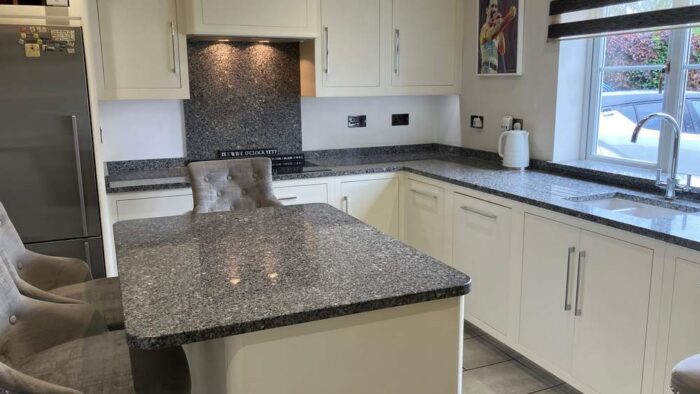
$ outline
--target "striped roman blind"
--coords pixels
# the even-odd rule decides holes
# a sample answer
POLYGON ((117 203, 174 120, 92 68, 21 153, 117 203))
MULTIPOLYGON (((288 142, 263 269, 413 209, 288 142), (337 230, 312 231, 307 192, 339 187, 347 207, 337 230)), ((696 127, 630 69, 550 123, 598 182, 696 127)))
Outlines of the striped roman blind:
POLYGON ((592 37, 635 32, 700 26, 700 1, 695 0, 550 0, 550 16, 551 20, 548 33, 548 40, 557 40, 588 37, 592 37))

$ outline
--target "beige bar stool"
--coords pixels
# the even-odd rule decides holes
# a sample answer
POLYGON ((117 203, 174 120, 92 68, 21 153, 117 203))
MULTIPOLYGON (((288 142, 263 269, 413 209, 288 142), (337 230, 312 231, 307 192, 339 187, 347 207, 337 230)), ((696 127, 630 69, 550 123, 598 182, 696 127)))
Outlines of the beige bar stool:
POLYGON ((272 184, 271 160, 267 158, 252 158, 250 159, 224 160, 189 163, 188 168, 190 180, 193 189, 194 213, 253 210, 259 208, 283 205, 275 197, 272 184))
POLYGON ((673 368, 672 373, 670 386, 672 391, 677 394, 700 394, 700 355, 696 355, 682 361, 673 368))

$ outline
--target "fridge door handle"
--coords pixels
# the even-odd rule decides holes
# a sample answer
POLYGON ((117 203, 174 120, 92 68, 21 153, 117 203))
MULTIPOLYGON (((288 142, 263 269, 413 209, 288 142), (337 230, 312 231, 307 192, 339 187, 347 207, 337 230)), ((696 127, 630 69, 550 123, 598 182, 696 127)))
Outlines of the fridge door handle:
POLYGON ((77 183, 79 194, 83 235, 85 237, 89 236, 87 221, 87 217, 83 179, 83 175, 81 159, 79 138, 78 121, 77 115, 71 115, 73 137, 74 143, 74 149, 77 174, 77 183))

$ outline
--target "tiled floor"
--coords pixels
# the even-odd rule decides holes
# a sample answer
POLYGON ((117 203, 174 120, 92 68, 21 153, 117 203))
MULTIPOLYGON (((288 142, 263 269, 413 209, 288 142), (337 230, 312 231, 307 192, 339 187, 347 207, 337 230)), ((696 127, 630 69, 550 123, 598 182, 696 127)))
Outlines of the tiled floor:
POLYGON ((464 339, 463 380, 463 394, 578 394, 579 392, 517 353, 466 322, 464 339))

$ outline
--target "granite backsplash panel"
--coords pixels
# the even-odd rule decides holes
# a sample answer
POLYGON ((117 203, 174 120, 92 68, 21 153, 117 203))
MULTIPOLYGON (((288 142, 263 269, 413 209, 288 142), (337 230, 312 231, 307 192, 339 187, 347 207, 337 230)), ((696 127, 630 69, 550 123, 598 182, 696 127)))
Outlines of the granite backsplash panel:
POLYGON ((194 42, 188 42, 191 99, 184 102, 185 116, 187 160, 216 159, 219 150, 265 148, 277 148, 282 153, 296 153, 302 150, 300 94, 299 43, 215 42, 194 42))

